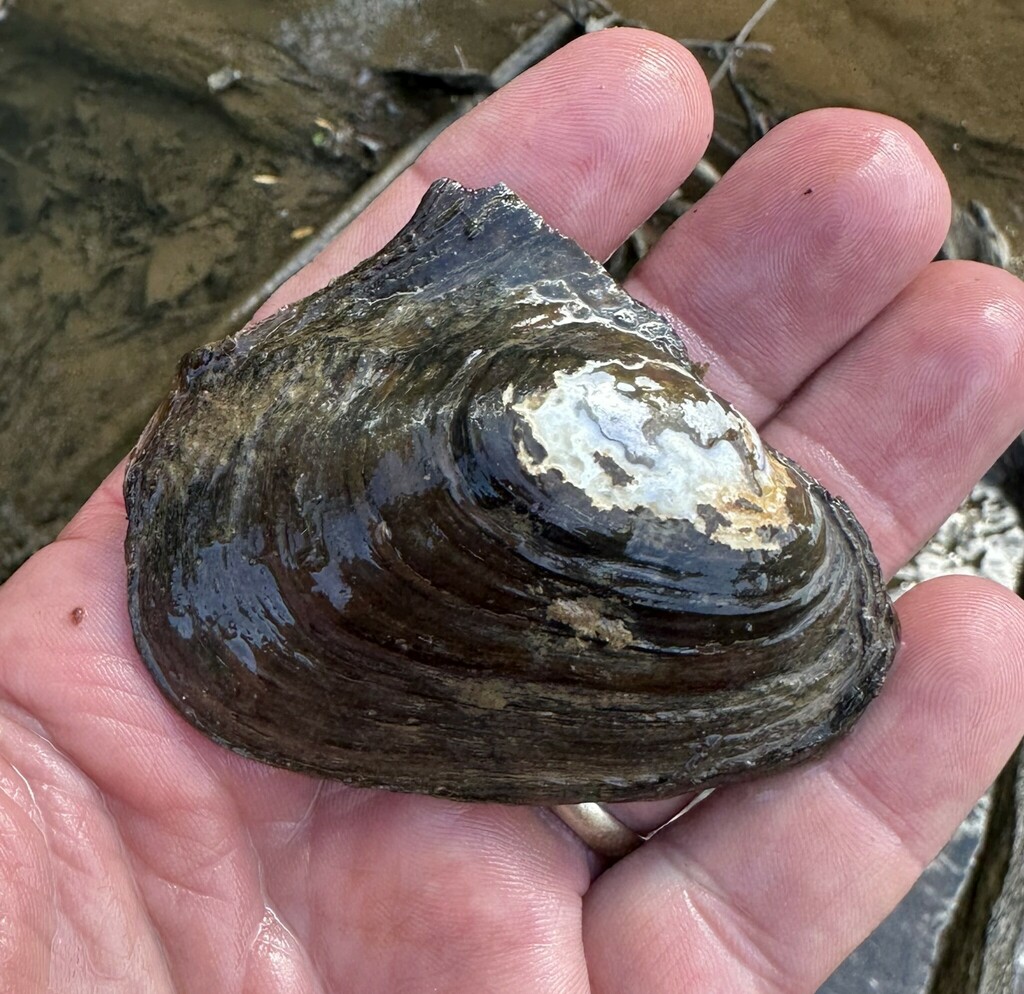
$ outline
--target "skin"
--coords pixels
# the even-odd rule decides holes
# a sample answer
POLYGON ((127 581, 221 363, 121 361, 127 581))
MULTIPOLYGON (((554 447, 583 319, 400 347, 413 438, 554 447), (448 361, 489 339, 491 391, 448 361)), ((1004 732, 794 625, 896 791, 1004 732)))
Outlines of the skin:
MULTIPOLYGON (((921 585, 898 602, 904 645, 884 691, 851 735, 819 761, 773 778, 721 791, 629 857, 608 869, 543 809, 467 805, 329 785, 246 761, 204 740, 173 713, 153 687, 134 649, 125 606, 124 518, 119 467, 54 543, 34 556, 0 592, 0 991, 373 992, 810 992, 900 899, 997 772, 1024 732, 1024 604, 1010 592, 982 580, 953 576, 921 585)), ((798 460, 854 507, 889 573, 923 543, 1024 423, 1024 286, 1004 272, 964 262, 932 263, 950 216, 946 182, 919 137, 895 119, 832 108, 793 117, 748 153, 701 204, 678 222, 630 280, 630 291, 671 316, 695 357, 709 363, 708 381, 752 417, 768 441, 798 460)), ((409 215, 429 181, 445 174, 473 186, 505 180, 547 219, 598 257, 606 255, 683 180, 708 141, 713 114, 702 72, 683 49, 656 34, 620 29, 582 38, 499 92, 442 136, 334 245, 279 292, 264 313, 311 290, 381 246, 409 215)), ((620 808, 631 824, 652 828, 679 805, 620 808)))

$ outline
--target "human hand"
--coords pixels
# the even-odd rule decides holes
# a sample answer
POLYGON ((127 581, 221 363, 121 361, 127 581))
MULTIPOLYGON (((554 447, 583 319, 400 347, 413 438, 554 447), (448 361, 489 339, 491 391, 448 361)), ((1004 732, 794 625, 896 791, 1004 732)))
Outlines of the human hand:
MULTIPOLYGON (((126 609, 122 469, 116 470, 54 544, 34 556, 0 591, 0 988, 13 991, 376 992, 810 992, 901 897, 997 772, 1024 732, 1024 605, 1006 589, 955 576, 921 585, 898 602, 904 643, 886 687, 854 731, 820 760, 763 781, 728 787, 607 871, 545 810, 459 803, 327 784, 245 760, 199 736, 162 699, 135 651, 126 609)), ((931 263, 950 218, 946 183, 920 140, 901 123, 865 112, 826 110, 793 117, 748 153, 704 200, 674 226, 629 280, 628 290, 673 318, 694 358, 709 363, 707 382, 752 418, 767 441, 794 458, 853 506, 889 574, 923 542, 1024 424, 1024 286, 1002 271, 963 262, 931 263)), ((704 74, 684 50, 655 34, 619 29, 582 38, 498 93, 453 127, 320 257, 279 292, 263 313, 308 292, 377 249, 405 222, 431 180, 446 175, 472 187, 505 181, 549 221, 598 257, 606 256, 677 187, 703 150, 713 123, 704 74)), ((671 803, 620 805, 618 813, 637 827, 652 828, 674 813, 671 803)))

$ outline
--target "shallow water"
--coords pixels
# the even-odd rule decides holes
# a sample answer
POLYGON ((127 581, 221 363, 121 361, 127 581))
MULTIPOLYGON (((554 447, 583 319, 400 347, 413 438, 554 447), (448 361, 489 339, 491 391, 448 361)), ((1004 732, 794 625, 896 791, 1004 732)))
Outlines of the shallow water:
POLYGON ((220 321, 335 210, 395 147, 450 106, 452 97, 434 86, 411 89, 400 81, 363 86, 359 140, 316 124, 320 102, 310 102, 300 141, 261 141, 243 116, 204 96, 205 75, 195 91, 124 72, 59 41, 15 10, 0 25, 0 346, 5 361, 0 365, 0 579, 54 534, 128 449, 165 391, 180 354, 225 332, 220 321))

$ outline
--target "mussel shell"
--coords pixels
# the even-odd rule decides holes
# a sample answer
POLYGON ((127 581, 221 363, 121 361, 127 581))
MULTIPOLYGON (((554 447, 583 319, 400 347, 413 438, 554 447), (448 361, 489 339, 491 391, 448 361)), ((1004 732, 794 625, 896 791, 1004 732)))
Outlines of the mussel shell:
POLYGON ((851 725, 877 691, 895 650, 895 621, 869 543, 848 508, 786 459, 761 444, 752 426, 702 385, 666 320, 626 295, 579 247, 547 226, 504 186, 472 191, 443 180, 432 186, 409 225, 381 252, 332 284, 238 335, 184 357, 173 391, 134 449, 125 482, 130 611, 138 649, 167 698, 205 734, 255 759, 356 784, 471 799, 534 803, 651 798, 773 770, 812 755, 851 725))

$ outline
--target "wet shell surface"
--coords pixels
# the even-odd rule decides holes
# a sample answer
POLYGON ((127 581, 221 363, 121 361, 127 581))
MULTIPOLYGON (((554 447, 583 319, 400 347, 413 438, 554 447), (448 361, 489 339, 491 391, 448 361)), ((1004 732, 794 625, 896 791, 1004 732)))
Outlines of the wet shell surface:
POLYGON ((477 191, 443 180, 432 185, 410 223, 380 254, 261 324, 184 357, 172 391, 133 451, 125 482, 130 613, 138 649, 161 689, 189 722, 219 742, 255 759, 356 784, 469 799, 527 803, 652 798, 771 771, 811 756, 850 727, 878 690, 896 647, 895 621, 867 538, 849 510, 789 460, 763 445, 751 424, 704 386, 665 319, 627 296, 576 244, 555 232, 503 185, 477 191))

